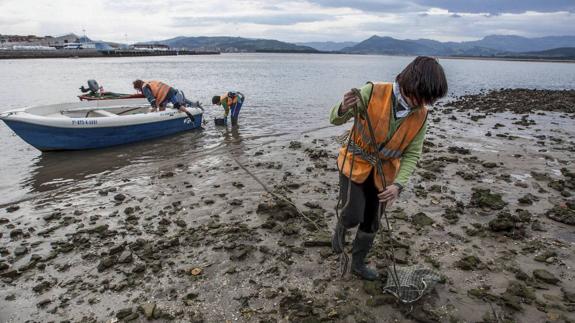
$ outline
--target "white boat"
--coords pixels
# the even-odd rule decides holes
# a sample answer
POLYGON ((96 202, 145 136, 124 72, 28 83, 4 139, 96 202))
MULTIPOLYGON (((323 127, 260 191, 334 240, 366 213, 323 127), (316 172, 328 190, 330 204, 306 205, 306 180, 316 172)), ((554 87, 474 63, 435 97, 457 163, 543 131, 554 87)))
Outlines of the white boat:
POLYGON ((76 150, 100 148, 153 139, 201 127, 203 112, 202 108, 186 108, 194 117, 192 121, 185 113, 169 107, 164 111, 150 112, 150 105, 146 99, 119 99, 57 104, 23 108, 0 113, 0 119, 27 143, 42 151, 63 150, 76 150))

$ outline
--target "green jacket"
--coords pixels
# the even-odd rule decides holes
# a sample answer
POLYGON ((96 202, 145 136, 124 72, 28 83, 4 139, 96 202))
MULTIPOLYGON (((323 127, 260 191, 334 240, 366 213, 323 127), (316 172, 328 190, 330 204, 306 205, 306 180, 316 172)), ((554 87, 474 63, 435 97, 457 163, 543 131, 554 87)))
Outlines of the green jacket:
MULTIPOLYGON (((406 185, 415 168, 418 161, 420 159, 424 140, 428 125, 427 120, 424 125, 413 140, 408 146, 402 154, 400 168, 394 182, 404 186, 406 185)), ((341 103, 341 101, 332 108, 330 116, 330 123, 336 125, 340 125, 345 123, 353 117, 353 111, 351 110, 339 117, 338 113, 341 103)), ((396 120, 392 112, 390 120, 390 131, 388 132, 386 140, 389 140, 406 117, 396 120)), ((360 92, 365 102, 369 102, 371 96, 372 88, 372 84, 367 84, 361 88, 360 92)))

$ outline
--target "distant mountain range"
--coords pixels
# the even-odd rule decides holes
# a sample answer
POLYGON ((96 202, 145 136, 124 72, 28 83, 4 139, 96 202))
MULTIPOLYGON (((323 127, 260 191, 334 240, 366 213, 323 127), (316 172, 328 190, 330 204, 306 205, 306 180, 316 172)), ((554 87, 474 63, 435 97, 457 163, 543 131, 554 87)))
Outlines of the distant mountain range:
POLYGON ((314 53, 319 51, 311 47, 298 45, 281 41, 265 39, 251 39, 239 37, 177 37, 170 39, 154 42, 147 42, 142 44, 160 44, 167 45, 174 48, 181 48, 197 50, 217 50, 223 52, 284 52, 307 53, 314 53))
POLYGON ((344 42, 335 42, 330 41, 326 42, 303 42, 295 43, 296 45, 312 47, 313 48, 320 51, 325 51, 329 52, 334 51, 339 51, 343 49, 343 48, 355 46, 355 45, 359 43, 350 41, 344 42))
POLYGON ((282 52, 305 53, 327 53, 364 54, 452 56, 493 57, 549 58, 566 59, 575 59, 573 53, 575 46, 575 36, 554 36, 535 38, 529 38, 518 36, 491 35, 475 41, 455 42, 442 42, 428 39, 404 40, 387 37, 373 36, 359 43, 351 42, 317 42, 291 43, 267 39, 254 39, 238 37, 178 37, 161 41, 147 42, 142 44, 160 44, 167 45, 173 48, 180 48, 196 50, 215 50, 223 52, 282 52))
POLYGON ((575 36, 559 36, 535 38, 528 38, 517 36, 495 36, 488 36, 480 40, 464 42, 441 42, 427 39, 409 40, 401 40, 389 37, 385 37, 373 36, 366 40, 354 46, 344 48, 340 51, 344 53, 361 54, 417 55, 454 56, 490 56, 509 55, 527 52, 543 51, 563 47, 575 47, 575 36))

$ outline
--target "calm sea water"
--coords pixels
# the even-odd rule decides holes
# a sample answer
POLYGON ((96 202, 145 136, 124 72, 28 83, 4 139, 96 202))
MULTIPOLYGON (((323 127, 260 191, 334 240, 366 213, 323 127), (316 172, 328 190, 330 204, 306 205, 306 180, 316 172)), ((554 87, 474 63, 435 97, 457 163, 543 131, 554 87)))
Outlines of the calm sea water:
MULTIPOLYGON (((230 90, 240 90, 247 98, 240 117, 241 128, 225 135, 251 146, 270 138, 295 136, 307 130, 328 125, 328 111, 347 89, 360 86, 370 80, 389 81, 414 57, 287 54, 225 54, 216 56, 113 58, 32 60, 0 60, 0 111, 27 106, 76 101, 80 86, 88 79, 96 79, 106 90, 131 93, 131 81, 137 78, 162 80, 184 91, 189 98, 203 102, 206 107, 206 120, 222 114, 222 110, 209 105, 212 96, 230 90)), ((121 171, 129 166, 145 174, 167 159, 193 159, 195 155, 217 154, 223 136, 210 122, 201 130, 154 141, 95 151, 48 153, 41 153, 25 143, 1 122, 0 134, 0 205, 65 187, 72 188, 86 178, 121 171)), ((453 60, 443 59, 442 63, 448 76, 451 96, 504 87, 520 87, 554 89, 575 88, 575 64, 466 60, 453 60)))

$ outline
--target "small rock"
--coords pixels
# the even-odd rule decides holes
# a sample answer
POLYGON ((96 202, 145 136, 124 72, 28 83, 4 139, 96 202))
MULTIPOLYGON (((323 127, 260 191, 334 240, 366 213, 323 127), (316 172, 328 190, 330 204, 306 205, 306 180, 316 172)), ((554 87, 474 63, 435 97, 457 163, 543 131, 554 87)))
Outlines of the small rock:
POLYGON ((52 302, 50 299, 43 299, 41 300, 37 303, 38 308, 39 307, 44 307, 52 302))
POLYGON ((464 155, 467 155, 471 153, 469 149, 461 147, 453 146, 447 148, 450 153, 456 153, 464 155))
POLYGON ((548 258, 556 257, 557 255, 557 253, 553 251, 547 251, 543 253, 538 255, 534 258, 535 261, 542 262, 546 262, 548 258))
POLYGON ((111 267, 115 264, 116 260, 114 257, 105 257, 105 258, 101 260, 97 267, 99 273, 111 267))
POLYGON ((128 250, 126 250, 122 252, 118 258, 118 263, 130 263, 133 261, 133 257, 131 252, 128 250))
POLYGON ((18 256, 22 256, 28 253, 28 248, 24 246, 17 246, 14 250, 14 255, 18 257, 18 256))
POLYGON ((555 221, 570 225, 575 225, 575 210, 568 206, 558 205, 549 210, 545 213, 547 217, 555 221))
POLYGON ((302 143, 298 141, 291 141, 289 145, 289 148, 292 149, 298 149, 302 147, 302 143))
POLYGON ((497 167, 497 164, 494 162, 484 162, 482 165, 483 167, 488 168, 493 168, 497 167))
POLYGON ((113 255, 121 252, 125 250, 125 243, 123 243, 118 245, 117 245, 110 248, 108 252, 109 255, 113 255))
POLYGON ((474 270, 480 269, 484 266, 481 260, 477 257, 473 255, 469 255, 471 256, 466 256, 462 258, 455 263, 455 266, 463 270, 469 271, 474 270))
POLYGON ((20 229, 15 229, 10 232, 10 236, 13 240, 14 239, 18 238, 24 235, 24 232, 20 229))
POLYGON ((7 206, 6 211, 9 213, 11 213, 16 211, 20 209, 20 206, 16 205, 12 205, 8 207, 7 206))
POLYGON ((44 280, 40 283, 36 285, 32 288, 34 292, 41 293, 51 288, 52 284, 49 282, 44 280))
POLYGON ((572 303, 575 303, 575 291, 570 291, 564 288, 562 288, 562 293, 563 291, 565 301, 572 303))
POLYGON ((114 200, 120 202, 124 201, 126 198, 125 194, 119 193, 114 196, 114 200))
POLYGON ((138 264, 132 269, 132 273, 141 273, 145 271, 146 269, 146 265, 144 264, 138 264))
POLYGON ((138 313, 132 312, 134 313, 132 313, 127 316, 123 318, 123 321, 130 322, 128 321, 132 321, 138 318, 139 317, 138 313))
POLYGON ((561 281, 551 273, 548 271, 544 269, 537 269, 533 271, 533 276, 538 280, 551 284, 556 284, 561 281))
POLYGON ((383 290, 383 283, 380 281, 364 281, 363 286, 364 291, 369 295, 376 296, 378 296, 382 294, 383 290))
POLYGON ((60 219, 62 214, 61 212, 53 212, 53 213, 43 216, 43 218, 45 221, 49 221, 53 220, 60 219))
POLYGON ((507 203, 502 200, 501 194, 491 193, 491 189, 486 189, 472 188, 473 193, 471 199, 471 205, 476 207, 489 208, 495 210, 499 210, 504 208, 507 203))
POLYGON ((116 318, 121 319, 123 319, 127 317, 133 313, 131 308, 120 309, 116 314, 116 318))
POLYGON ((420 227, 432 225, 434 222, 434 220, 432 219, 424 213, 423 212, 419 212, 413 216, 412 221, 415 225, 420 227))
POLYGON ((140 310, 147 319, 149 319, 153 318, 154 312, 156 308, 156 303, 152 302, 153 303, 147 303, 141 304, 139 308, 140 310))
POLYGON ((238 199, 234 199, 229 202, 229 204, 232 206, 241 206, 243 202, 242 200, 238 199))

